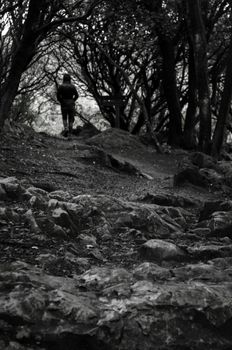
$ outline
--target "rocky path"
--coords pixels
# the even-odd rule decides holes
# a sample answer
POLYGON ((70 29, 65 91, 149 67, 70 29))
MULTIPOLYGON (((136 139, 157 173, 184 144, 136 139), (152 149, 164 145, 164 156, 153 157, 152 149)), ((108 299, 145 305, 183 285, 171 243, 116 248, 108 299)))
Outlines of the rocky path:
POLYGON ((214 162, 201 154, 189 155, 182 151, 173 151, 169 154, 158 155, 151 149, 143 145, 136 139, 123 133, 112 131, 84 140, 80 138, 53 138, 19 130, 17 134, 5 136, 0 143, 0 317, 0 349, 7 350, 101 350, 148 350, 228 350, 232 349, 232 230, 232 203, 230 199, 230 172, 228 164, 214 162))

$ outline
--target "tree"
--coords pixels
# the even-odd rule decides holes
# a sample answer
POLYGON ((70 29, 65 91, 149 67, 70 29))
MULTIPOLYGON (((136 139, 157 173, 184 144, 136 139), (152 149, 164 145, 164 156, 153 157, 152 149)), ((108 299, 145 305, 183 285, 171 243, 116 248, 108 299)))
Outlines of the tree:
POLYGON ((105 119, 114 127, 116 119, 116 112, 114 106, 104 106, 102 97, 111 97, 116 95, 126 102, 120 108, 120 127, 125 130, 137 132, 145 125, 144 108, 138 101, 136 95, 138 95, 145 105, 149 120, 152 124, 152 114, 155 113, 155 106, 159 93, 158 87, 160 79, 155 61, 157 54, 151 46, 146 44, 148 40, 148 36, 145 32, 146 29, 134 18, 127 21, 126 15, 111 13, 112 9, 107 6, 102 6, 95 13, 87 24, 79 26, 77 31, 71 28, 62 28, 59 32, 59 43, 57 43, 57 58, 71 74, 79 80, 85 83, 89 91, 97 102, 105 119), (133 89, 129 86, 132 85, 133 89))
POLYGON ((116 95, 124 98, 125 104, 120 106, 120 127, 133 133, 148 130, 151 135, 156 131, 168 136, 168 142, 172 145, 181 145, 187 148, 197 147, 204 152, 209 152, 212 139, 211 124, 217 123, 213 138, 213 153, 220 153, 224 132, 230 113, 230 72, 228 67, 225 73, 229 51, 229 41, 231 37, 231 26, 228 0, 126 0, 102 0, 101 5, 92 10, 97 0, 67 1, 43 1, 39 4, 32 0, 15 0, 0 3, 0 11, 3 15, 3 24, 5 28, 0 35, 1 59, 0 72, 1 77, 0 90, 1 104, 0 108, 0 120, 4 120, 8 113, 1 110, 8 110, 16 94, 37 87, 43 91, 43 83, 37 84, 35 79, 26 79, 28 75, 38 63, 45 77, 44 81, 54 85, 59 74, 66 70, 87 89, 97 102, 104 118, 114 127, 116 123, 116 110, 114 106, 105 106, 102 97, 106 96, 111 97, 116 95), (39 17, 29 9, 36 9, 40 11, 39 17), (34 16, 32 25, 29 13, 34 16), (53 58, 55 66, 48 63, 53 58), (74 21, 76 26, 69 26, 74 21))
POLYGON ((230 44, 227 60, 227 61, 224 86, 221 101, 219 113, 217 120, 217 121, 214 132, 212 146, 212 155, 217 158, 219 157, 223 145, 225 133, 228 120, 231 103, 232 95, 232 64, 231 66, 232 59, 232 34, 230 44))
POLYGON ((201 151, 209 153, 210 152, 211 134, 211 110, 210 101, 209 80, 208 76, 207 53, 207 46, 205 28, 202 15, 201 4, 201 0, 188 0, 188 13, 191 30, 190 31, 190 35, 192 43, 193 49, 193 54, 195 58, 196 82, 198 95, 198 102, 200 121, 199 142, 199 146, 201 151))
POLYGON ((36 54, 40 43, 57 27, 65 23, 86 21, 95 5, 99 3, 99 0, 92 1, 88 7, 82 7, 83 2, 74 1, 71 8, 69 2, 57 0, 50 1, 44 0, 37 1, 37 0, 20 1, 14 1, 10 7, 8 2, 1 4, 0 12, 5 15, 5 28, 9 27, 4 37, 11 35, 9 46, 9 51, 5 57, 5 64, 7 65, 5 77, 0 89, 1 96, 0 111, 0 130, 2 130, 5 121, 9 116, 11 107, 15 98, 23 72, 25 71, 36 54), (75 16, 70 16, 71 9, 77 9, 84 12, 75 16))

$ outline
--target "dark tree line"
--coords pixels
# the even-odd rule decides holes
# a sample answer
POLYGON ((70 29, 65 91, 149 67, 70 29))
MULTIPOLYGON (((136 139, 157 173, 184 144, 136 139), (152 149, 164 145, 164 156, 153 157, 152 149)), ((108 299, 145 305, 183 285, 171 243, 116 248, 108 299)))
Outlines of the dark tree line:
POLYGON ((166 137, 169 144, 190 148, 196 148, 219 158, 230 125, 231 113, 232 78, 231 0, 109 0, 95 1, 81 0, 77 1, 17 0, 0 2, 0 10, 2 31, 0 39, 0 74, 1 78, 0 91, 0 128, 2 128, 17 95, 28 90, 41 87, 45 83, 57 82, 60 68, 71 73, 75 80, 81 83, 98 104, 102 114, 112 127, 116 126, 135 134, 145 130, 153 137, 161 135, 166 137), (106 96, 120 100, 120 115, 118 116, 116 105, 103 103, 106 96), (39 70, 33 85, 25 78, 35 66, 39 70))

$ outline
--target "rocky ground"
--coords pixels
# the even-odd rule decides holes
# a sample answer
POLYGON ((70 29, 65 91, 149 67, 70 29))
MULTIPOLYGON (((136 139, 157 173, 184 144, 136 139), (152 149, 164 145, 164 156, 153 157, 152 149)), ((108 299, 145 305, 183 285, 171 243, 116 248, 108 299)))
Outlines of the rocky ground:
MULTIPOLYGON (((99 134, 92 130, 84 130, 79 135, 67 138, 36 134, 32 130, 19 127, 1 136, 0 145, 0 349, 5 350, 130 350, 232 350, 232 241, 232 172, 229 160, 217 162, 199 152, 191 153, 166 148, 164 154, 157 154, 153 147, 144 145, 135 137, 119 130, 112 130, 99 134)), ((225 157, 230 160, 229 152, 225 157)))

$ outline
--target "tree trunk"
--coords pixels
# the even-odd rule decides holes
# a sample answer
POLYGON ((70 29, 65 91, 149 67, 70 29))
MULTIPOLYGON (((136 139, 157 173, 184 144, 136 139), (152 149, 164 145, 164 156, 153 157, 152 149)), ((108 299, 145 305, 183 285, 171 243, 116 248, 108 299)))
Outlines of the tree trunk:
POLYGON ((17 93, 18 87, 20 83, 21 77, 34 55, 36 51, 36 46, 40 35, 38 31, 38 27, 43 17, 43 14, 41 10, 45 11, 45 0, 31 0, 29 4, 28 12, 25 21, 22 38, 19 41, 17 50, 13 54, 11 65, 7 79, 3 87, 0 106, 0 131, 2 130, 5 121, 9 116, 11 107, 17 93))
POLYGON ((188 106, 186 114, 184 129, 183 139, 183 143, 184 147, 188 149, 192 149, 196 147, 195 130, 195 126, 197 114, 197 95, 196 76, 195 63, 192 43, 190 39, 189 41, 189 48, 188 71, 188 106))
POLYGON ((223 146, 224 137, 226 129, 226 126, 228 119, 232 96, 232 63, 231 65, 232 59, 232 36, 231 38, 229 50, 225 76, 225 80, 222 97, 220 105, 219 113, 216 125, 214 132, 212 146, 212 154, 213 156, 218 158, 220 154, 222 146, 223 146))
POLYGON ((190 24, 190 34, 193 45, 194 54, 195 58, 196 72, 197 81, 198 99, 198 103, 200 119, 199 144, 200 150, 204 152, 209 153, 210 149, 211 135, 211 113, 210 102, 209 85, 208 78, 207 55, 207 46, 204 23, 203 23, 201 7, 201 0, 188 0, 188 13, 190 24))
POLYGON ((180 145, 182 141, 182 115, 179 100, 176 82, 175 59, 174 46, 171 39, 164 36, 163 34, 159 33, 159 43, 163 61, 163 88, 168 107, 170 118, 169 124, 168 143, 171 145, 180 145))
POLYGON ((10 111, 16 95, 20 83, 21 77, 26 68, 29 61, 33 54, 34 47, 31 46, 29 51, 28 45, 25 49, 23 44, 13 58, 11 70, 9 75, 1 97, 0 110, 0 132, 4 125, 5 120, 9 117, 10 111))
POLYGON ((144 116, 142 112, 140 112, 138 118, 138 119, 131 133, 134 134, 134 135, 139 133, 141 129, 144 125, 145 123, 144 116))

